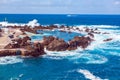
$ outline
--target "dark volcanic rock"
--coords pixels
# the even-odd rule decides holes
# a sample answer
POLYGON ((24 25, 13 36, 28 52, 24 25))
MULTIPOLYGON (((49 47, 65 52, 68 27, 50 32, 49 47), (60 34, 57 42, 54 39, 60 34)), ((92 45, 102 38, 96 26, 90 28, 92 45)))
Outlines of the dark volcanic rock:
POLYGON ((105 42, 113 40, 112 38, 107 38, 109 39, 102 40, 105 42))
POLYGON ((77 43, 78 45, 77 41, 69 41, 69 45, 68 50, 71 51, 69 50, 73 50, 77 49, 77 45, 78 47, 77 43))
POLYGON ((75 38, 74 36, 74 39, 70 41, 69 40, 69 45, 68 50, 73 50, 77 49, 78 46, 82 47, 83 49, 87 47, 91 42, 92 41, 90 37, 80 37, 76 36, 75 38))
POLYGON ((89 35, 93 38, 94 38, 94 34, 90 33, 87 34, 89 35))
MULTIPOLYGON (((27 36, 22 39, 21 38, 13 40, 13 43, 11 43, 6 46, 5 45, 5 49, 16 49, 17 52, 17 49, 16 48, 26 49, 25 50, 20 52, 22 53, 18 55, 26 56, 30 56, 37 57, 37 56, 45 54, 44 50, 44 46, 40 43, 34 43, 28 42, 28 40, 32 40, 27 36)), ((10 50, 8 54, 7 52, 8 50, 3 51, 6 52, 4 54, 0 54, 2 56, 3 55, 4 57, 4 55, 8 56, 13 55, 17 55, 12 52, 11 54, 10 50)), ((0 51, 0 53, 4 53, 2 52, 0 51)), ((14 52, 16 53, 15 50, 14 52)))
POLYGON ((37 57, 37 56, 45 54, 44 50, 44 46, 40 43, 33 43, 33 44, 25 46, 25 50, 26 48, 27 52, 25 52, 21 55, 26 56, 30 55, 29 56, 37 57))
POLYGON ((41 43, 45 46, 49 45, 55 38, 56 40, 56 38, 52 36, 47 36, 49 37, 44 36, 43 39, 43 43, 41 43))
POLYGON ((26 32, 24 31, 30 32, 36 34, 37 33, 36 29, 32 28, 28 26, 25 26, 20 29, 22 32, 26 32))
POLYGON ((2 29, 0 27, 0 32, 2 32, 2 29))
POLYGON ((32 39, 31 38, 27 36, 22 39, 21 38, 12 40, 12 43, 9 44, 4 47, 6 49, 21 48, 22 48, 30 44, 28 41, 32 39))
POLYGON ((64 40, 56 39, 52 41, 46 48, 47 50, 54 51, 63 51, 67 50, 68 46, 69 46, 68 43, 67 44, 64 40))

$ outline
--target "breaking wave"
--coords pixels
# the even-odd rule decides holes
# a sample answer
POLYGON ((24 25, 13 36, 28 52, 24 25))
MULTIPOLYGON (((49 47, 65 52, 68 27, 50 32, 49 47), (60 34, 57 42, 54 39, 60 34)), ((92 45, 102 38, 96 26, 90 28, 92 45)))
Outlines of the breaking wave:
POLYGON ((26 23, 10 23, 6 21, 4 22, 0 22, 0 25, 3 26, 25 26, 25 25, 33 27, 35 26, 39 26, 40 24, 39 25, 38 20, 34 19, 33 20, 28 22, 29 23, 24 24, 26 23))
POLYGON ((7 56, 5 57, 0 57, 0 65, 13 64, 18 63, 22 63, 23 61, 24 60, 16 56, 7 56))
MULTIPOLYGON (((90 45, 85 49, 88 50, 93 50, 91 51, 98 50, 104 52, 99 54, 98 53, 94 54, 87 52, 87 53, 81 49, 80 48, 76 50, 72 51, 54 52, 56 51, 52 52, 54 51, 47 51, 46 49, 47 55, 46 57, 48 58, 55 59, 63 59, 67 58, 69 60, 74 62, 75 63, 79 63, 94 64, 102 64, 107 62, 109 60, 103 55, 113 55, 120 56, 120 52, 119 54, 120 51, 118 51, 120 49, 119 47, 120 45, 117 41, 120 41, 120 37, 117 36, 120 36, 120 34, 119 30, 106 30, 109 28, 120 28, 119 26, 115 26, 103 25, 90 25, 86 27, 92 28, 98 28, 98 31, 103 32, 100 34, 94 34, 94 39, 96 40, 92 42, 91 45, 90 45), (104 42, 103 40, 107 39, 109 38, 113 38, 113 40, 112 41, 104 42), (101 34, 105 32, 110 34, 101 34), (117 44, 119 46, 114 46, 117 44), (105 49, 110 49, 108 50, 105 49), (116 51, 114 50, 118 50, 116 51), (111 51, 112 50, 114 51, 111 51)), ((78 26, 76 27, 83 28, 87 26, 85 25, 80 25, 82 26, 78 26)))
POLYGON ((55 52, 51 51, 48 51, 46 50, 47 55, 45 57, 57 60, 62 59, 67 59, 71 61, 76 64, 82 63, 91 64, 102 64, 108 61, 109 60, 105 57, 101 55, 88 53, 82 52, 77 51, 79 50, 71 51, 67 51, 57 52, 53 51, 55 52))
POLYGON ((84 75, 86 79, 95 80, 109 80, 107 79, 101 79, 100 77, 93 75, 90 71, 86 70, 78 69, 77 72, 83 74, 84 75))
MULTIPOLYGON (((93 50, 97 49, 98 50, 102 50, 104 53, 104 49, 108 48, 108 49, 114 49, 116 50, 118 48, 119 49, 118 45, 117 47, 114 47, 113 48, 113 44, 110 45, 109 44, 109 42, 103 42, 103 40, 107 39, 108 38, 113 38, 113 40, 111 41, 110 42, 118 41, 120 41, 120 37, 117 36, 120 36, 120 30, 118 29, 120 29, 120 26, 116 26, 104 25, 78 25, 77 27, 81 29, 82 28, 86 27, 93 28, 98 28, 98 31, 105 33, 104 32, 110 33, 108 34, 94 34, 94 39, 96 40, 92 42, 91 45, 88 46, 86 50, 93 50), (107 30, 110 28, 114 29, 119 28, 116 30, 107 30), (108 46, 108 45, 110 46, 109 47, 108 46)), ((74 51, 67 51, 59 52, 47 51, 46 49, 46 53, 47 53, 45 57, 53 59, 62 59, 66 58, 73 61, 73 62, 78 63, 83 62, 83 61, 88 64, 102 64, 108 61, 108 59, 102 55, 89 53, 84 53, 84 50, 82 54, 81 52, 82 50, 80 49, 78 49, 74 51)), ((36 19, 32 20, 34 21, 30 21, 26 24, 9 23, 7 22, 0 22, 0 24, 2 24, 4 26, 13 25, 11 26, 16 25, 23 25, 21 26, 27 25, 32 27, 40 25, 36 19)), ((109 51, 108 53, 108 51, 105 53, 112 55, 110 54, 115 55, 119 56, 120 55, 119 52, 109 51)), ((37 34, 36 36, 33 37, 37 39, 38 37, 39 39, 40 34, 37 38, 37 34)), ((46 33, 43 35, 49 35, 51 34, 46 34, 46 33)), ((12 58, 11 60, 13 60, 12 58)), ((4 63, 4 60, 3 61, 4 63)), ((8 62, 9 64, 9 61, 8 62)))

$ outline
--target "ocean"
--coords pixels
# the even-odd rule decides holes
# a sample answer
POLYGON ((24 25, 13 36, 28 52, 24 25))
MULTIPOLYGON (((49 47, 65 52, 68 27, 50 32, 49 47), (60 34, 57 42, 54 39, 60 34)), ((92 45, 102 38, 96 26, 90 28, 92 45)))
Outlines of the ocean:
MULTIPOLYGON (((54 52, 50 51, 45 51, 48 53, 47 54, 40 57, 35 58, 29 57, 12 56, 10 57, 0 57, 0 80, 120 80, 120 15, 83 15, 73 14, 69 15, 65 14, 61 15, 57 14, 51 14, 53 15, 47 14, 0 14, 0 22, 4 21, 6 19, 10 23, 16 23, 18 24, 23 23, 27 23, 32 20, 35 19, 37 20, 39 24, 44 25, 56 24, 60 25, 65 24, 63 25, 82 27, 98 28, 101 32, 108 32, 111 34, 102 35, 104 34, 95 34, 95 37, 96 41, 93 41, 90 46, 88 46, 85 50, 81 50, 79 47, 77 50, 71 51, 54 52), (102 41, 107 38, 113 38, 113 40, 108 42, 102 42, 102 41)), ((44 31, 43 34, 32 36, 32 40, 41 40, 43 36, 47 36, 54 35, 58 37, 62 38, 66 41, 70 40, 71 39, 75 36, 82 36, 82 34, 79 34, 75 32, 73 34, 69 34, 56 31, 44 31)))

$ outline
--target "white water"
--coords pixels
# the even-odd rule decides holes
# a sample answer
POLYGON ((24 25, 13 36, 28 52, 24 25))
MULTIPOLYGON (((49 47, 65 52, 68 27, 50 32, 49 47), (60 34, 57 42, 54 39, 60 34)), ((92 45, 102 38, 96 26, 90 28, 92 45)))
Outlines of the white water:
POLYGON ((90 71, 86 70, 78 69, 77 72, 83 74, 84 75, 86 79, 95 80, 109 80, 107 79, 101 79, 100 77, 93 75, 90 71))
MULTIPOLYGON (((112 29, 117 28, 119 28, 119 26, 102 25, 101 25, 79 25, 81 26, 77 26, 78 28, 83 29, 84 29, 84 27, 94 28, 98 28, 97 32, 98 31, 99 31, 103 33, 106 32, 111 34, 94 34, 94 40, 96 40, 92 42, 91 45, 88 46, 86 50, 104 49, 108 48, 109 49, 118 49, 116 48, 120 49, 117 47, 113 47, 113 46, 108 44, 109 42, 103 42, 103 40, 107 39, 108 38, 114 38, 112 39, 114 40, 110 41, 111 42, 116 41, 120 41, 120 30, 108 30, 104 28, 114 28, 112 29), (109 45, 109 47, 107 46, 109 45)), ((90 64, 92 63, 93 64, 102 64, 108 61, 108 60, 105 56, 97 54, 87 53, 81 53, 82 50, 79 47, 79 49, 72 51, 55 52, 49 51, 46 50, 47 54, 45 57, 53 59, 62 59, 67 58, 69 60, 73 61, 75 63, 80 63, 79 59, 83 59, 88 60, 84 63, 90 64)), ((9 23, 7 22, 3 23, 5 22, 0 22, 0 24, 4 25, 2 26, 15 25, 27 25, 33 27, 39 25, 38 21, 35 19, 32 21, 30 21, 26 24, 9 23)), ((108 52, 105 54, 120 56, 120 53, 116 52, 108 52)), ((77 29, 76 31, 72 30, 73 32, 77 32, 78 33, 77 29)), ((72 27, 75 28, 76 28, 76 27, 72 27)), ((48 34, 43 34, 46 35, 48 34)))
POLYGON ((24 60, 16 56, 7 56, 5 57, 0 57, 0 65, 13 64, 18 63, 22 63, 23 61, 24 60))
POLYGON ((71 61, 76 64, 82 63, 91 64, 102 64, 108 61, 109 60, 105 57, 101 55, 96 54, 86 53, 85 52, 83 53, 79 52, 78 50, 70 51, 54 52, 56 51, 52 52, 54 51, 49 51, 45 50, 45 51, 47 54, 45 57, 57 60, 61 59, 65 59, 65 58, 71 61), (85 60, 86 61, 81 61, 81 60, 85 60))
POLYGON ((40 24, 39 25, 38 20, 34 19, 33 20, 28 22, 27 24, 21 23, 14 23, 4 22, 0 22, 0 25, 3 26, 25 26, 25 25, 33 27, 35 26, 39 26, 40 24))
MULTIPOLYGON (((113 55, 120 56, 120 53, 118 52, 112 52, 108 51, 105 53, 104 54, 100 53, 100 54, 98 53, 94 54, 87 52, 87 53, 83 51, 83 50, 79 48, 79 49, 72 51, 55 52, 49 51, 46 50, 47 54, 46 57, 53 59, 63 59, 65 58, 78 64, 79 63, 94 64, 102 64, 107 62, 109 60, 103 55, 113 55), (84 61, 81 61, 82 60, 84 61)), ((109 45, 109 43, 113 42, 120 41, 120 30, 108 30, 105 28, 117 28, 120 26, 116 26, 102 25, 91 25, 86 27, 93 28, 98 28, 98 31, 101 32, 103 33, 100 34, 94 34, 94 40, 96 40, 92 42, 91 45, 90 45, 85 49, 88 50, 93 50, 91 51, 97 50, 108 49, 116 49, 114 50, 118 49, 119 50, 120 48, 116 47, 112 46, 114 45, 109 45), (102 41, 109 38, 113 38, 113 40, 106 42, 102 41), (110 34, 101 34, 104 33, 105 32, 110 34)), ((82 29, 87 26, 85 25, 80 25, 82 26, 77 26, 81 29, 82 29)), ((104 53, 104 50, 103 51, 104 53)))

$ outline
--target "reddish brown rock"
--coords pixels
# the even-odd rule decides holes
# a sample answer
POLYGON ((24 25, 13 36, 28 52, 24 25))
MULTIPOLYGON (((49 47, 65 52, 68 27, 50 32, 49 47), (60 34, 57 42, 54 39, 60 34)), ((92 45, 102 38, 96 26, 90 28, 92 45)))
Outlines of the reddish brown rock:
POLYGON ((23 32, 28 31, 26 32, 30 32, 36 34, 37 33, 36 29, 32 28, 28 26, 25 26, 19 29, 23 32))
MULTIPOLYGON (((40 55, 42 55, 46 53, 44 52, 44 46, 41 43, 30 43, 30 42, 28 42, 28 40, 31 40, 28 36, 25 37, 22 39, 21 38, 13 40, 14 41, 6 46, 5 46, 5 49, 11 49, 12 50, 12 49, 16 49, 16 51, 18 50, 16 48, 25 49, 25 50, 21 51, 21 54, 18 54, 23 56, 33 56, 33 57, 36 57, 40 55)), ((1 54, 1 56, 3 55, 4 56, 4 55, 10 56, 12 54, 12 55, 17 55, 13 53, 13 52, 11 53, 11 52, 9 52, 7 53, 7 50, 6 51, 4 51, 5 52, 4 55, 3 54, 1 54)), ((0 52, 1 52, 1 51, 0 52)), ((3 53, 3 52, 2 53, 3 53)))
POLYGON ((69 51, 77 49, 77 41, 69 41, 69 46, 67 50, 69 50, 69 51))
POLYGON ((67 44, 64 40, 56 39, 52 41, 46 48, 47 50, 54 51, 63 51, 67 50, 68 46, 69 46, 68 43, 67 44))
POLYGON ((12 56, 21 55, 21 51, 19 50, 1 50, 0 53, 0 57, 5 56, 12 56))
POLYGON ((55 38, 56 40, 56 38, 52 36, 47 36, 49 37, 44 36, 43 39, 43 43, 41 43, 45 46, 49 45, 55 38))
POLYGON ((73 50, 77 49, 78 46, 82 47, 83 49, 87 47, 91 42, 92 41, 90 37, 81 37, 77 36, 75 37, 74 38, 74 39, 70 41, 69 40, 69 45, 68 50, 73 50))

